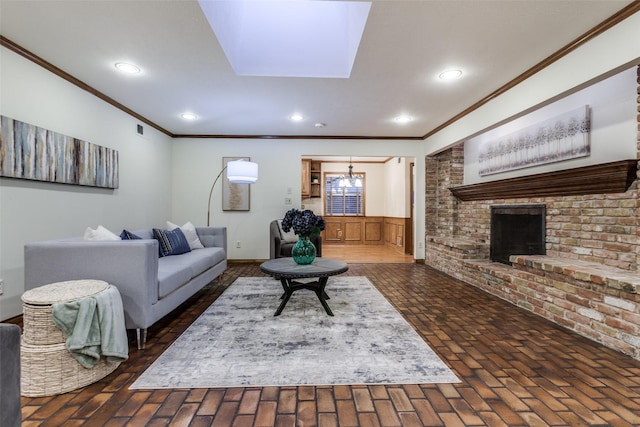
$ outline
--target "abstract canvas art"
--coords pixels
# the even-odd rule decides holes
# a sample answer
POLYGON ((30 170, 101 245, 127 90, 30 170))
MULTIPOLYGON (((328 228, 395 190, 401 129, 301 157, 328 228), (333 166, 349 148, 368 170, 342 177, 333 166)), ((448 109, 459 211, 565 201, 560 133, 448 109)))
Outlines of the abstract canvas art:
POLYGON ((0 116, 0 176, 5 177, 87 186, 110 188, 114 189, 119 187, 119 176, 118 151, 94 144, 4 116, 0 116))
POLYGON ((586 157, 590 155, 590 119, 588 106, 584 106, 542 122, 527 127, 492 141, 487 141, 481 144, 479 151, 479 172, 481 176, 581 157, 586 157))

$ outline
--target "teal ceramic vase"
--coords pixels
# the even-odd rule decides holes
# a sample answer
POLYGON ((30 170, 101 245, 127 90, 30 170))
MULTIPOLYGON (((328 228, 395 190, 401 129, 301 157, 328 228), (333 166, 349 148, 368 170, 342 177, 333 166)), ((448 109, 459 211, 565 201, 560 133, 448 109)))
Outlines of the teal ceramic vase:
POLYGON ((297 264, 305 265, 313 262, 316 256, 316 248, 314 244, 310 241, 309 236, 299 236, 298 240, 295 244, 292 249, 292 256, 294 260, 297 264))

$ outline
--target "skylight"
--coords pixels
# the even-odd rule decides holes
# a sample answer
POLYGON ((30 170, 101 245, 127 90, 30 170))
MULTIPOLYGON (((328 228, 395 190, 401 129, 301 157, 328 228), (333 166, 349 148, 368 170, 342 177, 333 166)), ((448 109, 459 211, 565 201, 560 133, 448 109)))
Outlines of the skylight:
POLYGON ((200 5, 225 53, 235 73, 244 76, 320 77, 331 78, 349 78, 372 2, 352 1, 267 0, 199 0, 200 5))

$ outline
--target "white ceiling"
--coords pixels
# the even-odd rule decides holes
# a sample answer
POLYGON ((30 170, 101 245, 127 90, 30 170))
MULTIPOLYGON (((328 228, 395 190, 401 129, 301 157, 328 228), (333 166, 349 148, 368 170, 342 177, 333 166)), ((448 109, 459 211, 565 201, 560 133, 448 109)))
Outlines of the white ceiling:
POLYGON ((60 0, 0 0, 0 35, 56 66, 174 135, 405 137, 421 137, 546 58, 632 2, 628 0, 374 0, 353 67, 350 78, 305 78, 236 76, 196 0, 60 0), (143 70, 139 76, 126 76, 116 73, 113 64, 118 61, 134 62, 143 70), (456 82, 440 82, 436 77, 443 69, 458 67, 466 74, 456 82), (392 121, 398 114, 410 114, 415 120, 402 125, 392 121), (195 113, 199 119, 187 123, 179 115, 186 111, 195 113), (301 113, 305 119, 294 123, 287 118, 294 113, 301 113), (326 127, 315 128, 316 121, 326 123, 326 127))

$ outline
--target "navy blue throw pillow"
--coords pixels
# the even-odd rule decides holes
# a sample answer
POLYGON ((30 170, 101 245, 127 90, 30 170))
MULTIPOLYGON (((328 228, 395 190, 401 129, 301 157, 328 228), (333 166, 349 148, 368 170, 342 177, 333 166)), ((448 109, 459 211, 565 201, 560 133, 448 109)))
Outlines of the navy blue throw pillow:
POLYGON ((134 240, 143 239, 139 236, 138 236, 131 232, 125 229, 124 228, 120 235, 120 238, 123 240, 134 240))
POLYGON ((153 232, 154 238, 158 240, 159 244, 159 254, 161 257, 166 256, 183 254, 191 251, 190 247, 186 238, 181 229, 177 228, 173 230, 166 230, 153 228, 153 232))

